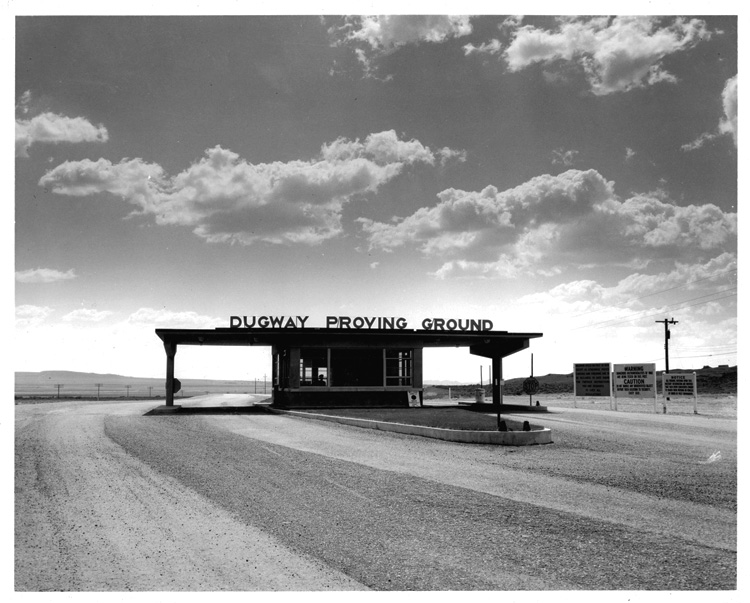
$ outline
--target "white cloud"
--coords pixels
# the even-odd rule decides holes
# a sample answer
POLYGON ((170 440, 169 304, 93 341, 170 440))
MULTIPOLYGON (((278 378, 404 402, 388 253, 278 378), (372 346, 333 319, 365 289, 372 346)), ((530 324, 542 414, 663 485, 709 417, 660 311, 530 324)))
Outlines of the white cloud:
POLYGON ((416 16, 412 15, 393 15, 389 16, 377 16, 351 17, 348 22, 350 29, 346 36, 346 40, 366 42, 371 48, 388 50, 397 48, 408 44, 416 44, 422 42, 440 43, 451 37, 459 37, 470 34, 473 30, 468 17, 463 16, 429 15, 416 16))
POLYGON ((687 152, 693 151, 701 148, 708 142, 717 138, 717 134, 705 132, 701 134, 694 140, 692 142, 681 145, 681 150, 687 152))
POLYGON ((711 204, 680 206, 667 202, 661 193, 638 195, 622 201, 615 196, 613 185, 594 170, 570 170, 557 176, 539 176, 513 189, 501 192, 491 186, 477 192, 448 189, 438 194, 439 203, 432 207, 423 207, 410 216, 385 223, 359 219, 372 247, 387 250, 406 245, 417 245, 426 256, 448 258, 435 276, 509 277, 534 274, 546 276, 576 269, 583 264, 602 266, 646 265, 651 261, 693 262, 702 257, 713 257, 736 248, 737 216, 711 204))
POLYGON ((45 321, 54 311, 52 308, 46 306, 24 305, 16 306, 15 312, 16 324, 16 329, 24 329, 36 327, 45 321))
POLYGON ((473 54, 487 54, 492 55, 499 54, 503 49, 502 43, 497 39, 493 39, 489 42, 480 44, 479 46, 469 43, 463 46, 464 54, 467 56, 473 54))
POLYGON ((724 116, 719 125, 719 130, 723 133, 727 133, 732 135, 736 147, 737 144, 737 125, 738 93, 738 87, 737 74, 734 77, 729 79, 726 83, 722 93, 722 97, 724 112, 724 116))
POLYGON ((31 102, 31 91, 27 89, 21 96, 16 106, 16 110, 23 114, 27 114, 29 111, 29 106, 31 102))
POLYGON ((203 328, 207 329, 225 326, 226 320, 198 314, 192 311, 177 312, 164 309, 156 309, 144 307, 133 313, 128 317, 126 322, 129 324, 153 327, 158 328, 203 328))
POLYGON ((701 134, 694 140, 681 146, 681 150, 687 152, 693 151, 701 148, 707 143, 719 137, 724 134, 731 134, 736 148, 737 144, 737 75, 726 81, 722 94, 722 103, 724 111, 724 115, 721 119, 715 132, 705 132, 701 134))
POLYGON ((625 161, 628 162, 632 161, 632 160, 636 154, 636 153, 632 148, 626 147, 625 161))
POLYGON ((460 161, 466 157, 460 152, 445 148, 434 152, 417 140, 401 140, 393 130, 371 134, 362 141, 341 138, 322 146, 320 155, 312 160, 253 164, 247 162, 231 151, 216 147, 207 150, 203 158, 172 178, 167 177, 160 166, 135 159, 113 164, 109 160, 65 162, 45 174, 39 184, 59 194, 81 196, 107 192, 123 198, 135 206, 140 213, 154 216, 157 224, 172 224, 192 227, 194 233, 210 242, 250 244, 258 241, 314 244, 336 236, 342 231, 341 216, 342 207, 355 196, 372 193, 413 164, 434 165, 452 159, 460 161))
POLYGON ((99 311, 92 309, 82 309, 84 308, 70 312, 62 317, 62 321, 67 322, 101 322, 113 314, 111 311, 99 311))
MULTIPOLYGON (((376 77, 373 62, 383 56, 391 53, 404 46, 423 43, 440 43, 449 39, 469 35, 473 30, 468 16, 428 15, 391 15, 389 16, 356 16, 346 17, 343 25, 329 28, 329 33, 338 45, 347 45, 353 48, 358 60, 362 64, 366 77, 376 77)), ((385 76, 384 80, 389 80, 392 76, 385 76)))
POLYGON ((553 155, 552 164, 561 164, 567 167, 571 166, 576 162, 576 157, 580 152, 576 150, 566 150, 562 148, 553 150, 553 155))
POLYGON ((62 143, 107 142, 109 135, 104 125, 94 125, 83 117, 77 117, 71 118, 49 112, 45 112, 30 119, 17 119, 15 125, 15 145, 17 157, 28 157, 28 151, 31 146, 39 143, 56 144, 62 143))
POLYGON ((15 280, 22 283, 49 283, 73 279, 77 277, 73 269, 63 272, 58 270, 46 268, 39 268, 35 269, 31 269, 15 272, 15 280))
POLYGON ((624 91, 665 81, 673 82, 677 79, 663 68, 662 62, 665 57, 692 47, 711 36, 703 20, 675 18, 665 25, 659 17, 628 17, 560 18, 557 30, 545 30, 529 25, 518 27, 503 55, 510 71, 519 71, 535 63, 551 63, 557 61, 576 62, 583 70, 595 95, 604 95, 624 91))

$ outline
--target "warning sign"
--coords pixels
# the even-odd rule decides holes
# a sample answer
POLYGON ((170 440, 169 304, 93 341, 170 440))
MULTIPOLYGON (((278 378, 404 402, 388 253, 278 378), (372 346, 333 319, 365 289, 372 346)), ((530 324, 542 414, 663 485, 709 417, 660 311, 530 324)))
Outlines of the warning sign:
POLYGON ((607 397, 611 396, 610 383, 610 377, 611 365, 608 363, 585 363, 583 364, 574 364, 574 391, 576 396, 603 397, 607 397))
POLYGON ((615 396, 621 398, 656 398, 656 375, 655 364, 614 364, 614 388, 615 396))
POLYGON ((663 385, 663 390, 664 396, 675 397, 694 397, 697 395, 696 380, 696 374, 662 373, 663 385))

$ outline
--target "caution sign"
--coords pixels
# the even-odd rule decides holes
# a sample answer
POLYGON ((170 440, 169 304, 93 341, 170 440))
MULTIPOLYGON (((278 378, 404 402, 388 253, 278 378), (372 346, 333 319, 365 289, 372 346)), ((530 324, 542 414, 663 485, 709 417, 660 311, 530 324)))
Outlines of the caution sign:
POLYGON ((614 388, 615 396, 621 398, 656 398, 656 375, 655 364, 652 363, 648 364, 614 364, 614 388))
POLYGON ((678 373, 662 373, 663 387, 663 395, 669 397, 693 397, 697 396, 697 392, 696 377, 695 373, 690 374, 678 373))
POLYGON ((579 363, 574 365, 574 393, 576 396, 595 397, 611 397, 611 382, 610 377, 611 367, 611 363, 579 363))

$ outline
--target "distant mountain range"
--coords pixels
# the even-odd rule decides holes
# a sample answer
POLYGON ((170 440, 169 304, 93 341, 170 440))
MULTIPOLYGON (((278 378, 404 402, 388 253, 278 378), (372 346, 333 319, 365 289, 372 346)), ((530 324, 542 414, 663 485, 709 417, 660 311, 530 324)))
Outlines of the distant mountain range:
MULTIPOLYGON (((122 387, 129 385, 134 388, 164 388, 165 378, 134 377, 108 373, 104 374, 83 372, 55 370, 36 372, 15 372, 16 392, 26 387, 54 386, 59 383, 63 386, 90 387, 100 384, 104 387, 122 387)), ((672 369, 672 372, 696 372, 699 383, 711 388, 732 387, 736 390, 737 367, 722 366, 716 367, 704 367, 700 369, 672 369)), ((262 382, 253 380, 181 379, 184 388, 233 388, 246 389, 262 382)), ((572 372, 565 374, 551 374, 536 377, 543 389, 554 391, 563 391, 569 387, 572 392, 572 372)), ((469 384, 448 380, 425 380, 425 386, 452 387, 477 387, 479 384, 469 384)), ((514 388, 520 389, 525 377, 505 379, 506 392, 510 393, 514 388)))

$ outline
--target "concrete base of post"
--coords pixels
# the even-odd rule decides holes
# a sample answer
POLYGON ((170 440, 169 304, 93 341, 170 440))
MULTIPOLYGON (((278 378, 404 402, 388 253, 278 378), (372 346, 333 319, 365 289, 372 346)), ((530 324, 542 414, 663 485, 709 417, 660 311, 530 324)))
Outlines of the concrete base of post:
POLYGON ((180 412, 182 408, 180 405, 164 405, 154 408, 146 414, 153 415, 174 414, 180 412))

